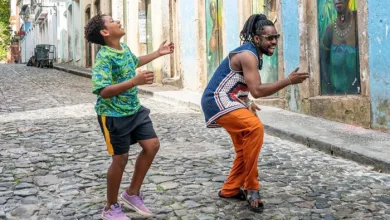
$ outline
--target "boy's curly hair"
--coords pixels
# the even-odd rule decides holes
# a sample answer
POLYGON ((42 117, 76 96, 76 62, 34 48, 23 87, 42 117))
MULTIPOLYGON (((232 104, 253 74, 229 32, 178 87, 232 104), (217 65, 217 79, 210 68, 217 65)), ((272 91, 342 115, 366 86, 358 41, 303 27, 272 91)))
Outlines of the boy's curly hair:
POLYGON ((107 15, 100 13, 97 14, 97 15, 90 19, 84 29, 85 33, 85 39, 90 42, 93 43, 101 45, 106 45, 103 37, 100 32, 101 30, 105 29, 105 27, 103 17, 107 15))

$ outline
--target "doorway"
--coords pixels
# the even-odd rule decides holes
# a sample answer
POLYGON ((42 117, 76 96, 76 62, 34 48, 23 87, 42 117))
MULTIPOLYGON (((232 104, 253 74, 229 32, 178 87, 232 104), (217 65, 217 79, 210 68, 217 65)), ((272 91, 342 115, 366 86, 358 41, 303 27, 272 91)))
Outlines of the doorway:
MULTIPOLYGON (((92 44, 86 40, 85 39, 86 53, 86 67, 89 68, 92 66, 92 44)), ((86 10, 85 11, 85 23, 88 23, 91 18, 91 9, 90 5, 88 5, 86 10)))

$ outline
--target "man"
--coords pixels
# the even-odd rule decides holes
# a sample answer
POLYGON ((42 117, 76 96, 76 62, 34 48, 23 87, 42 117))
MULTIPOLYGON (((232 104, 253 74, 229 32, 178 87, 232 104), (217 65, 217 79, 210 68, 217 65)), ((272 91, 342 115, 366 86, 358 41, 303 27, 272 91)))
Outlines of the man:
POLYGON ((240 36, 244 44, 232 51, 216 70, 203 94, 201 102, 208 128, 221 126, 227 130, 231 137, 235 148, 236 156, 231 172, 222 189, 219 193, 219 197, 245 199, 248 201, 250 209, 260 213, 263 209, 263 205, 259 193, 260 187, 259 187, 257 163, 261 147, 263 143, 264 130, 261 122, 255 111, 260 109, 248 99, 249 91, 254 98, 269 96, 278 91, 291 84, 301 83, 308 78, 308 73, 297 73, 298 68, 286 78, 273 83, 263 84, 258 71, 262 69, 262 58, 263 54, 270 56, 273 54, 277 45, 279 36, 272 21, 268 20, 266 16, 262 14, 254 14, 246 22, 240 36), (245 192, 240 189, 244 187, 245 192))

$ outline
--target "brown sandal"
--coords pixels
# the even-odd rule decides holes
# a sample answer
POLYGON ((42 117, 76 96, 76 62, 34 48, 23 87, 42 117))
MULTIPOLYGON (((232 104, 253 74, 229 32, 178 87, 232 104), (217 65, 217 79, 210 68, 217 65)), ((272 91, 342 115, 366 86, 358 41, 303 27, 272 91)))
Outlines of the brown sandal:
POLYGON ((245 190, 246 199, 249 205, 249 209, 254 212, 258 212, 259 213, 263 212, 264 208, 264 204, 261 200, 261 198, 259 192, 260 191, 250 190, 245 190), (259 202, 257 207, 253 207, 252 204, 254 201, 258 201, 259 202))
POLYGON ((223 196, 221 191, 218 192, 218 196, 221 198, 230 199, 236 199, 241 201, 245 201, 246 200, 246 196, 244 191, 240 189, 239 193, 233 196, 229 197, 223 196))

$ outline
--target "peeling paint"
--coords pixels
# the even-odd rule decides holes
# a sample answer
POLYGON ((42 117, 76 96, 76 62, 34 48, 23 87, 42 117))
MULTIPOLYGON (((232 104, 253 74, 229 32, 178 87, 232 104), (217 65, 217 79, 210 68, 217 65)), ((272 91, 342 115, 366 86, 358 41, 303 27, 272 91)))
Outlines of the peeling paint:
POLYGON ((179 14, 178 14, 180 21, 180 37, 181 41, 180 44, 182 51, 181 50, 182 67, 185 73, 184 77, 184 87, 191 90, 196 91, 198 87, 198 82, 199 82, 196 70, 197 70, 196 47, 197 49, 196 38, 196 15, 194 9, 197 6, 195 1, 179 1, 179 14))
POLYGON ((379 82, 385 84, 383 85, 389 86, 390 83, 386 81, 386 79, 379 73, 374 73, 373 75, 373 79, 374 79, 379 82))
POLYGON ((224 48, 224 55, 226 56, 228 52, 232 51, 233 50, 239 45, 240 41, 239 37, 240 31, 238 28, 239 26, 237 17, 239 16, 238 11, 237 2, 233 1, 224 1, 223 6, 223 10, 224 10, 222 14, 223 18, 223 22, 222 23, 224 27, 225 31, 223 40, 226 46, 224 48))
MULTIPOLYGON (((285 70, 284 75, 286 77, 297 67, 300 65, 300 41, 299 36, 300 30, 299 23, 297 14, 299 10, 301 11, 303 10, 301 6, 298 9, 298 5, 297 1, 282 1, 282 16, 283 20, 282 25, 284 38, 283 41, 283 49, 285 70)), ((292 111, 299 111, 297 103, 302 101, 295 95, 300 93, 298 89, 297 92, 295 86, 290 86, 287 92, 291 95, 286 97, 289 104, 289 109, 292 111)))
POLYGON ((376 121, 376 123, 382 126, 386 126, 387 125, 387 121, 385 116, 380 116, 382 117, 378 117, 376 121))
POLYGON ((390 115, 390 101, 388 100, 380 100, 378 106, 377 110, 381 112, 385 112, 385 114, 390 115))
POLYGON ((388 0, 378 0, 374 1, 368 1, 368 23, 369 45, 370 75, 371 73, 370 84, 371 108, 371 125, 373 128, 386 129, 390 129, 390 64, 389 60, 390 54, 390 45, 386 40, 389 34, 389 22, 388 9, 390 4, 388 0))
POLYGON ((380 46, 382 42, 382 41, 378 36, 377 39, 378 42, 380 46))

